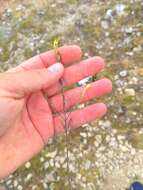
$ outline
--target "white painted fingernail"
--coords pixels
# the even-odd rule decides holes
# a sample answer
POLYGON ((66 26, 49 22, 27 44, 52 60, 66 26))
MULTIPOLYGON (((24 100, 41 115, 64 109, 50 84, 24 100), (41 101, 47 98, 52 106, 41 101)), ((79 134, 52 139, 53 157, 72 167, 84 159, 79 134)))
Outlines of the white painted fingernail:
POLYGON ((55 64, 54 64, 49 67, 48 68, 49 71, 53 72, 57 72, 61 71, 62 67, 62 64, 61 63, 57 63, 55 64))

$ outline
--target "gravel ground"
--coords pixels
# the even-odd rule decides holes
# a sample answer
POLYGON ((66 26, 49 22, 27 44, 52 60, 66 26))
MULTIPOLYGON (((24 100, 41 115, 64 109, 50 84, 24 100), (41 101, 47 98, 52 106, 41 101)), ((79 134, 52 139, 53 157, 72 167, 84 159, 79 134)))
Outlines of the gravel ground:
MULTIPOLYGON (((98 55, 104 57, 107 63, 107 69, 103 72, 94 78, 97 79, 104 77, 110 78, 113 82, 114 89, 112 94, 93 101, 105 101, 110 109, 107 115, 104 119, 92 123, 74 131, 70 135, 69 147, 70 151, 70 174, 72 189, 79 190, 124 190, 129 187, 129 184, 135 180, 139 180, 143 182, 143 62, 143 0, 124 0, 120 1, 112 0, 54 0, 20 1, 16 0, 8 3, 6 1, 0 11, 0 72, 19 64, 24 60, 30 57, 50 49, 53 41, 56 37, 60 38, 62 44, 78 44, 85 52, 83 58, 87 58, 91 56, 98 55)), ((49 143, 41 153, 23 166, 17 171, 6 179, 2 180, 0 184, 5 184, 11 190, 68 190, 69 188, 67 181, 68 177, 66 169, 66 156, 65 135, 49 140, 49 143)), ((83 80, 80 84, 87 82, 87 80, 83 80)))

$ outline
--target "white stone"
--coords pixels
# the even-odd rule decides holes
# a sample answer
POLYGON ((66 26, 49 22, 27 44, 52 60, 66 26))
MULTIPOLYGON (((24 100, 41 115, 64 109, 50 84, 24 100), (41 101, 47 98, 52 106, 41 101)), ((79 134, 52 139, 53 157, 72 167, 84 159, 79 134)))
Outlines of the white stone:
POLYGON ((82 174, 78 173, 77 174, 76 178, 80 180, 82 176, 80 175, 82 174))
POLYGON ((16 7, 16 11, 20 11, 26 8, 22 5, 20 4, 16 7))
POLYGON ((128 151, 128 148, 127 147, 123 145, 119 145, 121 149, 121 151, 126 152, 128 151))
POLYGON ((43 183, 44 190, 45 188, 47 190, 48 189, 48 185, 45 183, 43 183))
POLYGON ((92 133, 90 132, 88 132, 87 135, 88 137, 92 137, 92 133))
POLYGON ((94 143, 95 147, 98 147, 99 145, 99 144, 96 140, 94 143))
POLYGON ((138 84, 138 78, 136 77, 132 77, 131 82, 131 84, 138 84))
POLYGON ((40 157, 40 162, 44 162, 45 161, 44 157, 40 157))
POLYGON ((108 134, 106 137, 106 142, 109 143, 111 138, 108 134))
POLYGON ((83 55, 86 57, 89 57, 89 54, 87 52, 83 55))
POLYGON ((54 165, 54 161, 55 160, 51 159, 49 161, 50 166, 53 167, 54 165))
POLYGON ((44 182, 48 182, 53 181, 55 180, 54 175, 54 173, 52 172, 47 174, 46 175, 44 179, 44 182))
POLYGON ((10 8, 6 10, 8 13, 12 13, 12 8, 11 10, 10 8))
POLYGON ((133 111, 132 114, 136 116, 137 114, 138 113, 133 111))
POLYGON ((118 74, 117 76, 116 74, 114 77, 114 80, 118 80, 119 78, 118 74))
POLYGON ((126 137, 122 135, 118 135, 117 138, 119 141, 126 139, 124 138, 126 137))
POLYGON ((105 120, 107 121, 104 121, 103 126, 107 128, 111 127, 111 122, 109 120, 105 120))
POLYGON ((112 130, 113 134, 117 134, 118 131, 115 129, 112 130))
POLYGON ((49 161, 46 161, 44 164, 44 168, 45 170, 49 168, 49 161))
POLYGON ((87 144, 87 139, 83 139, 83 144, 87 144))
POLYGON ((141 45, 138 46, 134 48, 133 49, 134 52, 138 52, 143 50, 142 49, 141 45))
POLYGON ((32 188, 32 190, 36 190, 37 189, 37 185, 33 185, 32 188))
POLYGON ((56 161, 55 166, 56 168, 60 168, 60 164, 57 162, 56 161))
POLYGON ((25 181, 25 182, 30 181, 33 176, 32 173, 30 173, 26 176, 25 181))
POLYGON ((65 160, 64 156, 63 158, 62 156, 60 159, 60 164, 63 164, 65 160))
POLYGON ((76 172, 76 169, 74 165, 72 164, 70 164, 69 167, 70 171, 74 173, 76 172))
POLYGON ((100 146, 98 150, 98 151, 103 152, 106 148, 104 146, 100 146))
POLYGON ((118 15, 120 15, 124 14, 125 6, 124 4, 117 4, 115 7, 115 9, 118 15))
POLYGON ((55 150, 55 151, 47 153, 45 156, 48 158, 54 158, 57 154, 57 150, 55 150))
POLYGON ((20 184, 17 188, 17 190, 23 190, 23 188, 20 184))
POLYGON ((122 77, 126 77, 127 75, 127 70, 124 70, 122 71, 118 74, 122 77))
POLYGON ((87 136, 87 134, 83 132, 80 132, 80 136, 83 136, 81 137, 86 138, 87 136))
POLYGON ((125 93, 129 96, 135 96, 135 90, 131 88, 129 89, 125 89, 125 93))
POLYGON ((102 136, 100 135, 96 135, 96 137, 95 137, 97 142, 100 144, 102 140, 102 136))
POLYGON ((18 181, 16 180, 14 180, 13 185, 15 187, 17 187, 18 183, 18 181))
POLYGON ((131 34, 133 32, 133 28, 131 27, 127 28, 125 30, 126 33, 131 34))
POLYGON ((25 165, 25 168, 29 169, 31 167, 31 163, 29 162, 28 161, 25 165))
POLYGON ((12 182, 12 180, 9 180, 5 182, 7 183, 5 184, 10 185, 12 182))
POLYGON ((131 150, 131 155, 135 155, 136 153, 136 151, 133 147, 131 150))
POLYGON ((52 8, 55 8, 56 6, 55 2, 54 4, 51 5, 52 8))
POLYGON ((109 27, 108 22, 107 21, 103 21, 102 20, 101 25, 103 29, 108 29, 109 27))
POLYGON ((109 8, 106 12, 105 18, 108 18, 106 19, 111 18, 112 18, 112 10, 110 9, 109 8))

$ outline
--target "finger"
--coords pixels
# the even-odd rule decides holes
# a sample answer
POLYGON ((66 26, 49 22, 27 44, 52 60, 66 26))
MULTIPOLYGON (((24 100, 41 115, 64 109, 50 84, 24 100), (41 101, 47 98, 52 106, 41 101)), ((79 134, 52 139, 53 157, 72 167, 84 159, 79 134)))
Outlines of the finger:
MULTIPOLYGON (((34 69, 48 68, 47 67, 57 62, 56 57, 55 51, 54 50, 50 50, 50 51, 43 53, 32 58, 24 62, 15 68, 9 71, 33 70, 34 69)), ((61 47, 58 49, 60 53, 61 59, 62 64, 70 64, 72 63, 80 60, 82 55, 82 51, 81 51, 80 47, 76 46, 77 45, 74 45, 70 46, 65 46, 61 47)))
MULTIPOLYGON (((66 122, 68 125, 67 127, 71 129, 76 128, 86 123, 88 123, 104 116, 107 110, 106 105, 102 103, 98 103, 98 104, 91 105, 85 108, 71 112, 72 113, 67 113, 68 118, 66 122)), ((55 130, 56 134, 59 134, 65 131, 64 128, 65 128, 63 120, 61 116, 57 116, 54 118, 54 122, 55 130)))
POLYGON ((49 97, 50 96, 54 95, 59 92, 60 92, 62 87, 64 86, 68 86, 73 84, 77 82, 86 77, 94 75, 101 71, 105 66, 104 60, 102 58, 98 57, 94 57, 83 61, 78 64, 73 65, 66 68, 64 72, 64 74, 62 78, 63 84, 63 86, 59 83, 56 84, 50 88, 45 90, 45 91, 49 97))
POLYGON ((97 81, 90 84, 82 87, 78 87, 74 89, 67 91, 63 94, 59 94, 48 99, 49 103, 52 110, 52 112, 57 113, 61 112, 70 108, 75 105, 80 104, 78 103, 83 103, 92 99, 96 97, 98 97, 110 92, 111 92, 112 88, 112 84, 110 80, 108 79, 104 79, 97 81), (63 97, 64 95, 64 99, 63 101, 63 97))
POLYGON ((46 69, 41 69, 28 71, 24 71, 11 73, 5 73, 0 75, 1 81, 3 80, 4 80, 4 82, 0 82, 0 86, 5 89, 9 92, 12 92, 12 94, 18 95, 19 98, 21 98, 26 95, 25 94, 38 91, 42 89, 46 88, 57 82, 63 74, 64 68, 62 64, 60 63, 56 63, 58 64, 54 64, 46 69))

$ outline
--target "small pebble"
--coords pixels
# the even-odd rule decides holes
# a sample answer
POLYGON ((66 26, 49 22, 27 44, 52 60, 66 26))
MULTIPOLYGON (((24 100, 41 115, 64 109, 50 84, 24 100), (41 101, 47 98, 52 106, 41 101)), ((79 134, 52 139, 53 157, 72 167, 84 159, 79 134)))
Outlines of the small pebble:
POLYGON ((17 187, 18 183, 18 181, 16 180, 14 180, 13 185, 15 187, 17 187))
POLYGON ((17 188, 17 190, 23 190, 23 188, 20 184, 17 188))
POLYGON ((135 90, 131 88, 129 89, 125 89, 125 93, 129 96, 135 96, 135 90))
POLYGON ((118 74, 122 77, 126 77, 127 75, 127 70, 124 70, 122 71, 118 74))
POLYGON ((126 33, 131 34, 133 32, 133 28, 131 27, 127 28, 125 30, 126 33))
POLYGON ((40 157, 40 162, 44 162, 45 161, 44 157, 40 157))
POLYGON ((124 4, 117 4, 115 7, 115 9, 118 15, 120 15, 124 14, 125 6, 124 4))
POLYGON ((30 181, 33 176, 32 173, 30 173, 26 176, 25 181, 26 182, 30 181))
POLYGON ((29 162, 28 161, 25 165, 25 168, 29 169, 31 167, 31 163, 29 162))
POLYGON ((48 169, 50 164, 49 165, 49 161, 46 161, 44 164, 44 168, 45 170, 48 169))

